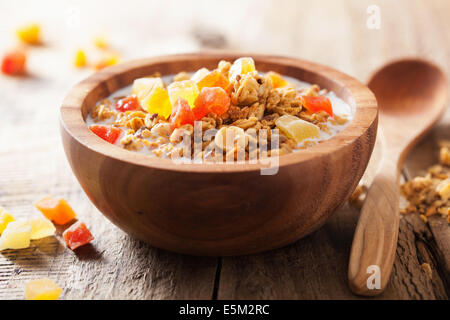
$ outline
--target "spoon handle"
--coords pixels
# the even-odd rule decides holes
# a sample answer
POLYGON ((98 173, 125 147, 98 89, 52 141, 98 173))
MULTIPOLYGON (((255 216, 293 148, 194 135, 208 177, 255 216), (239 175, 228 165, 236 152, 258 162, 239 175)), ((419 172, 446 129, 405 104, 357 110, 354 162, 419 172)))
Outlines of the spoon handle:
POLYGON ((396 252, 398 234, 399 218, 399 189, 398 184, 399 172, 396 161, 391 158, 384 161, 381 165, 367 194, 356 229, 351 250, 348 271, 348 277, 350 289, 356 294, 368 296, 373 296, 381 293, 385 288, 388 282, 396 252))

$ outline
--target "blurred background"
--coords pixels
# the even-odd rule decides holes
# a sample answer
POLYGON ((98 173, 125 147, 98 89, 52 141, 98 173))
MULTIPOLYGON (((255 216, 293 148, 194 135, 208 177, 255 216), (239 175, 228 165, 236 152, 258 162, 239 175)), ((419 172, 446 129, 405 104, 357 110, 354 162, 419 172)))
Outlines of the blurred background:
MULTIPOLYGON (((64 156, 59 134, 59 107, 64 96, 75 83, 96 71, 92 66, 101 62, 105 55, 114 54, 114 62, 165 54, 220 49, 291 56, 325 64, 351 75, 365 83, 373 71, 388 61, 406 56, 419 56, 435 62, 448 74, 450 63, 450 1, 446 0, 231 0, 224 1, 198 0, 148 0, 118 1, 68 0, 50 1, 0 0, 0 56, 18 46, 26 48, 27 72, 19 76, 0 75, 0 204, 18 216, 29 216, 33 209, 33 203, 43 195, 50 194, 67 198, 81 218, 93 225, 97 239, 96 246, 102 248, 102 237, 123 237, 123 233, 110 232, 117 229, 99 214, 92 214, 96 209, 91 205, 75 180, 64 156), (21 45, 16 33, 19 28, 35 22, 40 28, 40 45, 21 45), (75 66, 75 54, 80 48, 86 55, 88 65, 80 69, 75 66), (99 39, 103 40, 106 48, 99 48, 99 39)), ((33 275, 50 273, 47 261, 64 261, 62 271, 83 279, 83 271, 70 255, 57 256, 58 245, 50 243, 49 256, 44 256, 31 267, 33 275)), ((0 297, 20 297, 22 293, 12 261, 18 261, 10 257, 0 273, 0 297)), ((80 296, 85 288, 80 286, 80 296)))

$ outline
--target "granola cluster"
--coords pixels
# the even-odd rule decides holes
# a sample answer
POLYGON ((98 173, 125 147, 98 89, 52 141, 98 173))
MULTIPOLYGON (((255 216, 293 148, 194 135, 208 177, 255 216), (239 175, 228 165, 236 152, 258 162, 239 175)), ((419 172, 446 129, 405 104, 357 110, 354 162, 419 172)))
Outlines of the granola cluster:
POLYGON ((405 214, 412 213, 418 213, 422 219, 426 222, 428 217, 434 215, 439 214, 446 218, 450 222, 449 214, 450 208, 450 153, 449 149, 450 143, 448 140, 441 143, 440 156, 440 164, 434 165, 427 169, 427 173, 424 177, 419 176, 405 183, 401 187, 402 193, 410 203, 406 208, 401 209, 401 213, 405 214))
MULTIPOLYGON (((298 89, 291 85, 275 86, 272 78, 269 74, 261 75, 256 70, 243 74, 239 74, 230 81, 228 92, 231 103, 227 111, 220 115, 213 112, 208 113, 200 120, 203 132, 212 129, 218 130, 216 135, 225 135, 232 131, 237 136, 244 137, 239 145, 235 145, 234 149, 228 150, 223 146, 217 136, 207 141, 202 141, 202 148, 200 152, 191 148, 193 157, 214 158, 218 149, 223 151, 223 159, 235 158, 240 149, 244 149, 246 161, 251 157, 249 146, 254 142, 258 148, 254 152, 258 155, 261 142, 255 136, 260 136, 261 131, 265 131, 268 141, 264 146, 267 150, 267 156, 287 154, 298 148, 305 148, 318 142, 306 141, 301 145, 292 137, 282 132, 276 134, 279 142, 277 146, 273 146, 270 142, 276 126, 276 122, 281 116, 290 115, 318 126, 323 132, 329 132, 329 123, 337 125, 344 125, 348 120, 337 115, 330 119, 329 113, 323 111, 311 112, 304 108, 302 96, 310 96, 317 97, 326 94, 326 90, 321 90, 316 84, 308 88, 298 89)), ((118 112, 114 107, 120 98, 106 99, 99 102, 90 115, 94 122, 101 122, 120 128, 126 128, 126 132, 120 138, 120 145, 125 149, 139 151, 146 148, 152 153, 158 156, 170 156, 182 154, 180 143, 185 135, 192 135, 192 147, 194 142, 192 125, 186 124, 174 129, 168 120, 156 113, 151 113, 141 110, 118 112)), ((228 79, 233 65, 226 61, 220 61, 215 71, 221 74, 228 79)), ((174 76, 173 82, 189 80, 193 77, 188 73, 182 72, 174 76)))

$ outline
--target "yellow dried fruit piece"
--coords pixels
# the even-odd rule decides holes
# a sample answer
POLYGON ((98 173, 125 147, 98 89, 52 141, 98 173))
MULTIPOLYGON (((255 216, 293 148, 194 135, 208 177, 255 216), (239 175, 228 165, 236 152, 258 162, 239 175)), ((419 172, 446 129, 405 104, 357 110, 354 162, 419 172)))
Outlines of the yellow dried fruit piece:
POLYGON ((0 207, 0 235, 3 232, 9 223, 15 221, 15 219, 11 214, 7 212, 4 208, 0 207))
POLYGON ((0 238, 0 250, 11 249, 21 249, 29 247, 31 238, 32 228, 29 222, 25 220, 18 220, 11 222, 7 225, 0 238))
POLYGON ((191 108, 191 110, 194 106, 194 102, 199 94, 198 88, 196 84, 193 80, 185 80, 183 81, 179 81, 171 83, 168 87, 168 91, 171 104, 175 105, 178 99, 182 98, 186 100, 191 108))
POLYGON ((32 280, 27 283, 25 287, 25 300, 58 300, 62 290, 58 285, 51 280, 47 278, 32 280))
POLYGON ((137 97, 140 102, 156 87, 164 88, 164 83, 161 78, 155 77, 151 77, 145 78, 139 78, 134 80, 132 87, 131 93, 137 96, 137 97))
POLYGON ((86 66, 87 62, 87 60, 86 55, 84 51, 80 49, 79 49, 75 52, 74 61, 74 66, 78 68, 80 68, 86 66))
POLYGON ((286 135, 290 138, 294 139, 298 143, 306 139, 312 139, 320 137, 320 131, 319 127, 309 122, 303 120, 291 115, 284 115, 277 119, 275 123, 278 128, 286 135))
POLYGON ((198 70, 197 70, 191 78, 191 80, 192 80, 197 83, 198 82, 202 79, 207 75, 209 74, 209 70, 206 68, 202 68, 198 70))
POLYGON ((153 88, 149 94, 144 98, 143 98, 141 102, 141 106, 145 109, 151 114, 156 113, 166 119, 171 115, 172 109, 172 105, 170 101, 168 91, 162 87, 157 86, 153 88))
POLYGON ((98 35, 93 38, 93 44, 98 48, 103 50, 108 48, 109 47, 109 43, 105 36, 98 35))
POLYGON ((38 217, 38 218, 31 219, 29 222, 31 226, 32 230, 31 235, 31 240, 39 239, 54 235, 56 230, 56 229, 53 223, 49 220, 42 217, 38 217))
POLYGON ((29 44, 36 44, 40 43, 40 26, 37 24, 32 23, 34 24, 29 24, 21 27, 16 30, 16 33, 19 39, 23 42, 29 44))
POLYGON ((120 58, 119 54, 115 53, 108 53, 108 54, 101 58, 95 65, 95 69, 100 70, 104 68, 118 64, 120 62, 120 58))
POLYGON ((280 88, 289 85, 289 82, 284 79, 283 78, 280 74, 279 74, 275 72, 271 71, 267 73, 267 76, 271 78, 273 86, 273 88, 280 88))
POLYGON ((229 71, 229 75, 230 81, 232 81, 236 79, 237 75, 242 75, 256 70, 254 60, 250 57, 243 57, 234 61, 234 62, 229 71))

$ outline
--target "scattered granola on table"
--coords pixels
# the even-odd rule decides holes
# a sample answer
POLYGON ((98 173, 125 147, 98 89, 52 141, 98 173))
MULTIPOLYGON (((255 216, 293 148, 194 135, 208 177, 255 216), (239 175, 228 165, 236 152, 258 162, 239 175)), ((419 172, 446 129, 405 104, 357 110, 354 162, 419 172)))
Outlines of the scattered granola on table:
POLYGON ((175 75, 156 75, 135 79, 132 86, 120 90, 109 97, 98 102, 87 117, 86 122, 92 131, 106 141, 128 150, 135 151, 158 157, 198 159, 209 161, 242 160, 258 159, 265 155, 269 156, 286 154, 309 147, 328 139, 345 128, 352 118, 352 112, 350 106, 331 92, 326 91, 315 84, 309 84, 284 76, 272 71, 265 73, 257 72, 253 58, 243 57, 233 62, 221 61, 214 70, 202 68, 193 73, 181 72, 175 75), (200 133, 200 140, 195 139, 196 133, 200 133))
POLYGON ((434 215, 438 214, 445 218, 450 223, 449 217, 450 205, 450 156, 449 151, 450 141, 441 141, 440 158, 440 164, 432 165, 427 171, 426 175, 422 177, 417 177, 403 184, 401 188, 402 193, 410 203, 406 208, 401 209, 401 213, 405 214, 412 213, 417 213, 425 223, 428 221, 428 217, 434 215))

